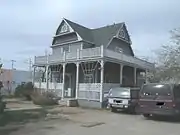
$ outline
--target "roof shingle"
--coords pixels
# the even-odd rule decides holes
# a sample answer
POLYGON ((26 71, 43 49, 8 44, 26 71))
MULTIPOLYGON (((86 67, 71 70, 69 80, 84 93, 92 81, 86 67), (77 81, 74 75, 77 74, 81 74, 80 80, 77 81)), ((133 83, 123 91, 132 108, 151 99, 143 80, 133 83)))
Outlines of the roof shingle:
POLYGON ((103 27, 94 29, 90 29, 78 24, 71 21, 67 19, 65 19, 66 21, 72 28, 75 31, 80 35, 82 39, 93 43, 97 45, 98 46, 103 45, 107 45, 113 37, 114 36, 117 34, 118 30, 122 27, 124 23, 119 23, 103 27))

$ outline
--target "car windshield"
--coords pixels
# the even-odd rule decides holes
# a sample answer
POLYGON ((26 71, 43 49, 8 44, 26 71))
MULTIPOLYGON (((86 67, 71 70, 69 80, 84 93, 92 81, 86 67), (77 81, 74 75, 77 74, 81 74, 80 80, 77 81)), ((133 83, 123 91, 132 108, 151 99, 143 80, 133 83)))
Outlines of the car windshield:
POLYGON ((130 90, 126 88, 114 88, 110 90, 109 96, 112 97, 116 97, 129 98, 130 96, 130 90))
POLYGON ((143 94, 145 96, 158 96, 156 95, 165 96, 171 96, 171 92, 172 94, 171 89, 171 85, 167 84, 146 84, 148 85, 144 85, 142 89, 141 94, 143 94))

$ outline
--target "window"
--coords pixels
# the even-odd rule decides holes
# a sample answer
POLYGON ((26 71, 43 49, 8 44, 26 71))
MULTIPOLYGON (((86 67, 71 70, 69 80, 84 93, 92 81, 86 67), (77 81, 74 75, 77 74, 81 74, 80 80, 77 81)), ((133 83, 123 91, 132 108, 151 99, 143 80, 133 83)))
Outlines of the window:
POLYGON ((141 91, 141 94, 145 96, 155 96, 159 95, 164 96, 171 96, 172 94, 172 92, 171 85, 167 84, 146 84, 148 85, 144 85, 141 91))
POLYGON ((116 47, 115 50, 116 52, 123 53, 123 49, 119 47, 116 47))
POLYGON ((126 88, 121 88, 117 87, 119 88, 112 88, 109 93, 109 96, 112 97, 117 97, 126 98, 130 98, 130 89, 126 88))
POLYGON ((70 50, 70 46, 68 45, 66 45, 62 47, 64 53, 65 52, 69 52, 70 50))

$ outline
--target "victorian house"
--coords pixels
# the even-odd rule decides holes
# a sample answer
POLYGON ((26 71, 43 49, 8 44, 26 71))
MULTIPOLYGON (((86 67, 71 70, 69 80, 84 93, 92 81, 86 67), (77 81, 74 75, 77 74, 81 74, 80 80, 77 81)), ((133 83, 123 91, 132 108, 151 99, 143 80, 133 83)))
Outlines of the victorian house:
POLYGON ((52 49, 52 54, 43 56, 36 56, 34 63, 34 73, 39 73, 34 75, 34 84, 38 89, 45 90, 52 90, 56 92, 62 99, 69 98, 73 98, 77 99, 80 106, 102 107, 102 103, 106 94, 107 94, 110 88, 119 86, 130 87, 136 87, 140 86, 145 82, 146 72, 154 69, 154 64, 140 59, 135 57, 131 46, 132 44, 131 40, 126 27, 125 23, 119 23, 110 25, 103 27, 91 29, 66 19, 63 19, 56 31, 55 35, 54 35, 51 47, 52 49))

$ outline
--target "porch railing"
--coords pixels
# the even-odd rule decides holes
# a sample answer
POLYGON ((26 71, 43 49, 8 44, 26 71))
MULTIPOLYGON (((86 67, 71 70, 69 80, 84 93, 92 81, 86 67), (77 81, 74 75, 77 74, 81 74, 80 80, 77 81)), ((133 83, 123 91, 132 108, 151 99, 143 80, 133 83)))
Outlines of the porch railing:
POLYGON ((34 82, 34 87, 40 89, 46 89, 46 82, 34 82))
POLYGON ((93 59, 104 57, 107 57, 119 60, 120 61, 125 62, 131 64, 135 64, 139 66, 140 67, 148 69, 154 69, 154 64, 151 63, 144 60, 142 60, 138 58, 130 56, 120 53, 115 52, 108 49, 104 49, 104 48, 102 45, 101 47, 91 48, 79 50, 67 53, 63 52, 65 53, 54 54, 47 56, 39 56, 35 57, 35 65, 39 65, 44 64, 44 65, 48 63, 50 64, 52 63, 56 63, 68 61, 84 60, 93 59))
POLYGON ((97 47, 95 48, 91 48, 87 49, 79 50, 73 52, 65 53, 66 52, 62 53, 57 54, 59 55, 55 54, 57 55, 53 54, 48 56, 36 56, 35 59, 35 64, 42 64, 51 63, 62 62, 70 60, 75 60, 88 58, 92 58, 101 57, 102 51, 101 52, 101 47, 97 47))
POLYGON ((79 54, 80 52, 79 56, 80 54, 80 59, 85 58, 99 57, 101 56, 101 48, 99 47, 95 47, 97 48, 86 49, 80 50, 79 54))
POLYGON ((78 99, 82 99, 91 100, 100 101, 100 97, 101 83, 79 83, 79 84, 78 99))
MULTIPOLYGON (((62 83, 55 83, 49 82, 48 85, 48 91, 50 91, 55 92, 57 96, 61 97, 61 96, 63 85, 62 83)), ((34 87, 41 90, 45 91, 47 88, 46 82, 34 82, 34 87)))

